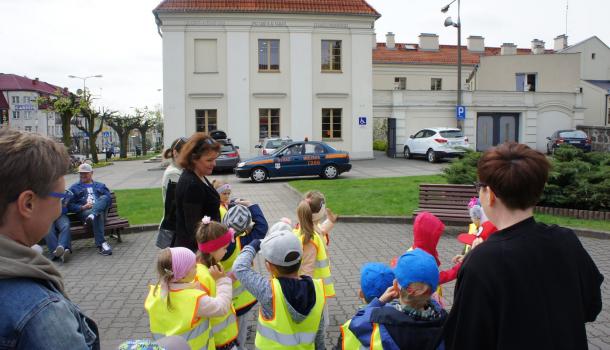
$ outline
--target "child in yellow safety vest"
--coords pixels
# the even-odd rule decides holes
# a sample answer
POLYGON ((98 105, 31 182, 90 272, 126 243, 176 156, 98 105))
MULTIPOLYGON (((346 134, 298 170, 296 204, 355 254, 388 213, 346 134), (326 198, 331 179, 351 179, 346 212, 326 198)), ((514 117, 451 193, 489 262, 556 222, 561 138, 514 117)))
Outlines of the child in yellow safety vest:
MULTIPOLYGON (((392 286, 388 288, 380 298, 376 298, 363 309, 359 311, 350 321, 341 343, 341 349, 356 350, 364 348, 373 350, 394 349, 429 349, 433 347, 437 337, 447 317, 447 313, 431 296, 439 281, 439 271, 434 257, 420 249, 415 249, 402 255, 398 260, 394 270, 395 278, 392 286)), ((445 348, 442 343, 438 349, 445 348)))
POLYGON ((330 234, 338 218, 338 217, 330 208, 326 207, 326 200, 324 195, 320 192, 315 190, 306 192, 303 199, 309 202, 312 210, 312 216, 315 229, 318 232, 323 236, 326 244, 330 244, 330 234))
POLYGON ((254 240, 242 250, 234 264, 234 273, 246 289, 256 297, 260 304, 255 344, 256 349, 274 350, 279 349, 300 349, 305 350, 324 349, 324 319, 325 299, 322 281, 306 276, 299 276, 299 271, 302 255, 302 246, 300 241, 293 233, 290 226, 282 221, 273 225, 264 240, 254 240), (265 261, 265 266, 271 275, 271 280, 252 269, 252 263, 259 250, 265 261))
POLYGON ((150 287, 145 303, 145 308, 148 312, 150 323, 150 328, 154 338, 159 339, 166 336, 180 336, 186 339, 191 349, 214 349, 214 339, 211 333, 210 318, 224 315, 230 310, 231 302, 231 281, 220 267, 213 267, 209 270, 212 279, 216 281, 217 293, 215 298, 207 294, 195 280, 196 274, 196 254, 184 247, 164 248, 159 253, 157 264, 157 270, 159 277, 159 284, 150 287))
MULTIPOLYGON (((217 294, 217 285, 210 272, 214 268, 223 270, 223 268, 219 263, 220 259, 225 255, 228 245, 234 240, 234 230, 229 228, 222 224, 217 222, 211 221, 210 217, 205 216, 203 219, 196 232, 196 240, 198 245, 197 262, 197 274, 196 278, 204 291, 214 298, 217 294)), ((226 313, 220 316, 211 318, 211 332, 215 342, 216 350, 230 350, 238 348, 238 327, 235 311, 232 304, 226 313)))
MULTIPOLYGON (((232 271, 234 262, 244 246, 248 244, 255 239, 261 239, 265 237, 268 229, 268 224, 259 205, 248 202, 250 201, 240 200, 238 204, 232 206, 224 217, 223 224, 235 230, 234 242, 230 243, 225 254, 219 262, 229 274, 232 271)), ((247 336, 247 329, 246 325, 247 315, 257 302, 256 298, 241 285, 240 281, 234 279, 233 284, 233 305, 237 314, 239 332, 238 341, 240 345, 240 349, 246 349, 245 344, 247 336)))
POLYGON ((230 184, 226 182, 221 180, 216 179, 212 181, 212 184, 216 190, 219 194, 220 198, 220 209, 219 207, 221 222, 229 209, 231 200, 230 198, 232 191, 230 184))

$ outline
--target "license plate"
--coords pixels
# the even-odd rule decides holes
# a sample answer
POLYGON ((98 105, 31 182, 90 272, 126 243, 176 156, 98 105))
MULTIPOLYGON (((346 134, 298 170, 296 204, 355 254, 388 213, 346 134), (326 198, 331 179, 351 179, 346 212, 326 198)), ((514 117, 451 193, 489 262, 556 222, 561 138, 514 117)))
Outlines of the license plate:
POLYGON ((579 144, 582 142, 578 141, 569 141, 569 143, 574 144, 579 144))

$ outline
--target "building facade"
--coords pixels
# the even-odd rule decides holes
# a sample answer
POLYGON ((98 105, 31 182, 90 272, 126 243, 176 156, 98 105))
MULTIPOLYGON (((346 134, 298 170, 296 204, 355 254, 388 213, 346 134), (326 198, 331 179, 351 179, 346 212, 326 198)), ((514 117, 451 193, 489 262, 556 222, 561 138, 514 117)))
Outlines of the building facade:
POLYGON ((345 1, 341 3, 325 1, 308 1, 299 6, 271 1, 258 1, 254 8, 244 1, 228 2, 220 5, 216 2, 200 0, 191 2, 187 8, 182 1, 169 0, 160 4, 154 11, 163 41, 163 82, 165 126, 164 134, 166 147, 175 139, 199 131, 224 130, 239 148, 243 158, 256 154, 254 146, 266 137, 290 137, 297 140, 306 138, 325 141, 335 148, 349 151, 352 158, 372 158, 372 66, 371 51, 374 40, 374 22, 380 15, 363 0, 345 1))

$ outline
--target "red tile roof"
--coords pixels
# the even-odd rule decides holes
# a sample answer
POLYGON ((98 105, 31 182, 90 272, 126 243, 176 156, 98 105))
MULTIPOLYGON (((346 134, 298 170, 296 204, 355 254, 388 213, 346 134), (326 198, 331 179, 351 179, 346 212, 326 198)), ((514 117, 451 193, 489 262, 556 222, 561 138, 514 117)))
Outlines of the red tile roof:
POLYGON ((61 87, 50 84, 43 81, 29 79, 29 78, 13 74, 8 74, 0 73, 0 91, 34 91, 42 93, 53 94, 59 89, 63 89, 61 87))
MULTIPOLYGON (((385 43, 377 43, 376 49, 373 50, 373 63, 378 64, 438 64, 457 65, 457 45, 439 45, 439 51, 426 51, 420 50, 418 44, 408 44, 396 43, 396 49, 387 49, 385 43), (414 49, 406 49, 405 46, 410 47, 414 49)), ((462 46, 462 64, 467 65, 473 65, 478 64, 480 60, 480 56, 492 56, 499 55, 501 48, 497 47, 486 47, 484 52, 478 53, 474 53, 467 50, 467 47, 462 46)), ((517 49, 517 54, 523 55, 532 53, 530 49, 517 49)))
POLYGON ((321 14, 340 14, 359 15, 379 17, 381 16, 377 11, 364 0, 164 0, 155 8, 154 13, 165 12, 220 12, 225 13, 230 12, 263 13, 285 13, 289 14, 294 13, 321 14))
POLYGON ((5 98, 3 93, 0 90, 0 109, 9 109, 9 105, 5 98))

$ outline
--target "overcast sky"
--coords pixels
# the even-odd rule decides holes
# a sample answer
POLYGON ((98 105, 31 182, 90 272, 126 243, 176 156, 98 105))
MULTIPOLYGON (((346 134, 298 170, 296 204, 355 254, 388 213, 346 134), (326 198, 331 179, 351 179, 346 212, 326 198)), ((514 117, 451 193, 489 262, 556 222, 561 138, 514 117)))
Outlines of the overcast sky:
MULTIPOLYGON (((151 10, 161 1, 157 0, 0 0, 0 72, 17 74, 40 79, 53 84, 67 87, 72 91, 82 87, 82 79, 68 79, 68 75, 84 76, 103 74, 103 78, 87 79, 87 86, 98 98, 94 104, 127 113, 131 107, 154 106, 162 102, 162 67, 161 42, 151 10)), ((548 49, 553 47, 553 38, 566 31, 566 0, 463 0, 461 6, 463 45, 469 35, 482 35, 487 46, 498 46, 505 42, 512 42, 521 47, 528 48, 533 37, 544 40, 548 49)), ((439 9, 451 0, 368 0, 382 16, 376 23, 377 41, 384 41, 386 31, 395 32, 397 42, 417 43, 420 32, 439 34, 441 44, 456 44, 456 32, 454 28, 445 28, 442 23, 447 15, 457 17, 457 1, 445 15, 439 9)), ((610 46, 610 27, 608 20, 610 0, 570 0, 567 27, 569 45, 595 35, 610 46)))

